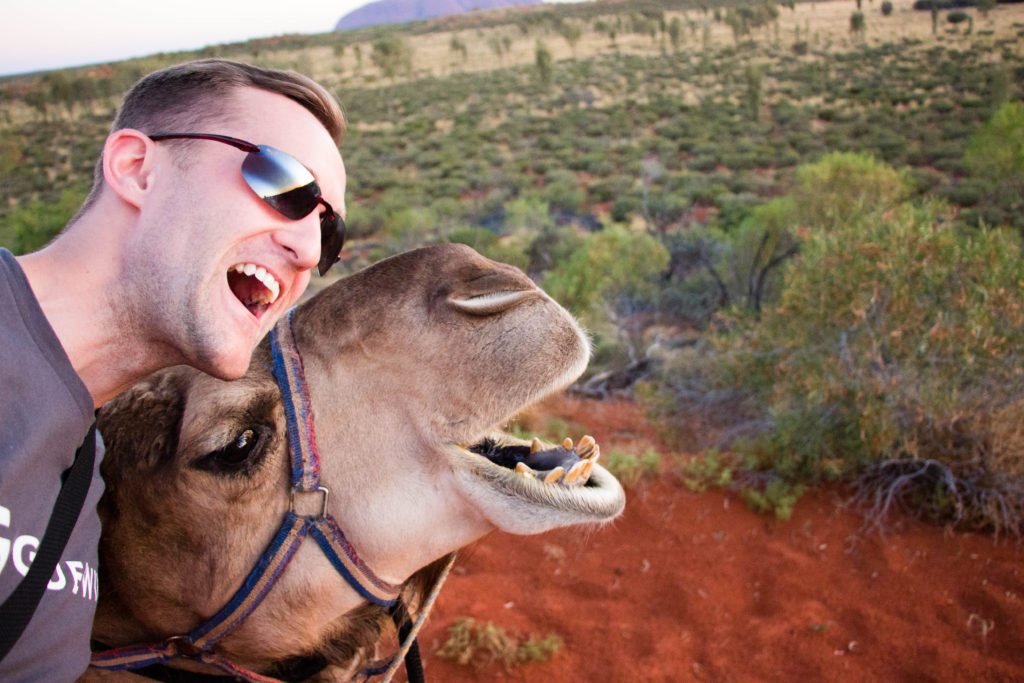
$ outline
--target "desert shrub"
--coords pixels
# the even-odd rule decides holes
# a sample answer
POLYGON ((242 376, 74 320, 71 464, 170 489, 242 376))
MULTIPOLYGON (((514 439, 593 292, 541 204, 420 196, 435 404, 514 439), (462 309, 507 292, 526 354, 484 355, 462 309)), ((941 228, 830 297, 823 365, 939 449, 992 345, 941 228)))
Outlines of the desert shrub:
POLYGON ((703 328, 710 320, 712 315, 721 308, 730 304, 732 294, 722 273, 724 264, 730 261, 733 243, 726 235, 712 228, 693 228, 685 231, 668 234, 663 239, 670 256, 666 277, 662 278, 659 300, 660 310, 665 319, 688 323, 703 328))
POLYGON ((585 239, 573 226, 557 226, 552 222, 543 224, 539 229, 526 250, 528 259, 527 272, 536 277, 550 270, 558 264, 566 262, 584 243, 585 239))
POLYGON ((600 310, 602 304, 619 296, 650 296, 655 289, 654 279, 664 271, 669 262, 669 254, 659 240, 644 233, 634 233, 614 225, 586 238, 582 246, 567 259, 558 263, 544 280, 544 286, 551 296, 585 318, 600 310))
POLYGON ((644 479, 657 476, 661 465, 662 457, 657 451, 649 448, 639 455, 616 449, 608 453, 603 464, 625 487, 632 487, 644 479))
POLYGON ((583 206, 586 196, 575 173, 560 169, 555 169, 547 172, 544 193, 544 197, 550 204, 551 208, 575 212, 579 211, 583 206))
POLYGON ((777 199, 760 206, 754 207, 732 235, 732 246, 722 267, 729 289, 729 301, 735 304, 742 303, 753 312, 758 313, 764 304, 773 301, 777 294, 784 266, 797 252, 798 247, 794 231, 800 225, 801 209, 790 197, 777 199))
MULTIPOLYGON (((632 232, 617 226, 611 226, 587 237, 581 246, 566 259, 557 263, 543 279, 543 286, 551 296, 577 314, 591 330, 596 348, 591 370, 598 374, 603 370, 626 373, 631 377, 645 365, 649 342, 645 334, 647 318, 656 310, 660 291, 660 280, 669 261, 669 253, 659 240, 645 233, 632 232)), ((627 388, 631 382, 626 382, 622 388, 627 388)))
POLYGON ((700 493, 711 487, 728 489, 738 493, 752 510, 773 515, 780 520, 789 519, 797 502, 806 489, 804 485, 786 480, 777 476, 764 477, 750 471, 752 464, 746 463, 734 453, 724 453, 713 447, 702 455, 694 457, 681 463, 678 470, 679 477, 687 488, 700 493))
POLYGON ((554 222, 550 214, 550 207, 548 202, 531 197, 520 197, 505 203, 505 231, 509 233, 523 233, 534 235, 553 226, 554 222))
POLYGON ((0 178, 5 178, 13 172, 24 159, 24 154, 18 141, 14 136, 9 133, 5 132, 0 134, 0 178))
POLYGON ((77 211, 85 197, 85 191, 78 189, 67 189, 62 192, 56 202, 34 200, 13 210, 0 221, 0 246, 4 246, 16 254, 23 254, 42 248, 58 234, 77 211))
POLYGON ((1009 102, 1002 105, 993 115, 991 119, 978 130, 969 142, 965 154, 965 161, 973 174, 986 179, 995 180, 1008 175, 1024 175, 1024 103, 1009 102))
POLYGON ((542 41, 538 40, 535 47, 535 69, 537 78, 542 87, 546 88, 551 84, 553 72, 553 59, 550 51, 542 41))
POLYGON ((849 29, 851 33, 858 34, 863 34, 866 29, 866 23, 864 13, 858 10, 851 13, 849 24, 849 29))
POLYGON ((413 61, 413 51, 409 43, 400 36, 394 33, 389 33, 374 41, 372 47, 371 60, 386 78, 394 79, 400 74, 407 74, 411 72, 413 61))
POLYGON ((440 237, 438 227, 437 218, 429 208, 403 208, 390 214, 388 220, 381 233, 386 244, 396 252, 411 249, 436 240, 440 237))
POLYGON ((893 11, 893 5, 891 0, 885 0, 881 5, 881 11, 884 16, 890 16, 893 11))
POLYGON ((612 204, 610 211, 610 216, 613 221, 620 223, 625 223, 629 221, 633 215, 637 214, 641 211, 642 201, 638 195, 624 193, 617 197, 612 204))
POLYGON ((902 205, 885 213, 868 213, 807 234, 800 259, 788 271, 780 305, 765 313, 760 324, 734 319, 736 332, 720 340, 721 378, 732 378, 760 396, 776 428, 736 448, 785 481, 814 481, 872 471, 877 487, 892 487, 907 467, 933 462, 956 483, 951 491, 937 477, 923 477, 912 490, 899 490, 921 509, 939 511, 972 525, 1019 529, 1024 513, 1024 435, 1014 424, 1003 422, 1020 412, 1024 396, 1021 350, 1024 346, 1024 306, 1019 293, 1024 271, 1017 235, 1002 229, 958 233, 941 205, 902 205), (878 477, 879 464, 890 467, 891 478, 878 477), (994 495, 1005 503, 998 510, 986 503, 994 495), (980 493, 975 500, 964 494, 965 489, 980 493))
POLYGON ((958 24, 968 22, 970 21, 970 16, 965 12, 961 10, 957 10, 948 13, 946 17, 947 22, 955 25, 958 24))
POLYGON ((980 127, 969 140, 964 155, 964 163, 972 176, 983 183, 987 190, 977 203, 983 208, 982 216, 992 224, 1014 226, 1024 234, 1024 104, 1017 102, 1009 102, 1002 105, 985 124, 980 127))
POLYGON ((953 203, 963 207, 970 207, 978 205, 989 191, 989 185, 985 180, 971 179, 966 179, 962 181, 942 190, 939 194, 953 203))
POLYGON ((796 183, 791 195, 798 212, 799 221, 803 224, 826 228, 830 225, 847 221, 852 216, 866 209, 876 210, 894 206, 908 196, 911 186, 905 174, 865 154, 849 152, 835 152, 826 155, 817 162, 798 167, 796 171, 796 183))

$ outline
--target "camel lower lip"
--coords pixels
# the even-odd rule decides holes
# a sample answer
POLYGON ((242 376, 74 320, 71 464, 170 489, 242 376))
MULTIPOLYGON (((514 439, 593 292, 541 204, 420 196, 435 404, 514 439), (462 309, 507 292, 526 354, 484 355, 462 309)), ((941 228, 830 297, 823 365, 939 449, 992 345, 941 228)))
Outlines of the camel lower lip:
MULTIPOLYGON (((609 472, 589 459, 583 461, 585 471, 582 477, 577 470, 572 481, 568 481, 571 472, 558 467, 551 471, 524 472, 525 463, 519 461, 514 470, 503 466, 465 446, 456 446, 451 452, 462 490, 492 524, 505 531, 518 534, 532 534, 560 526, 585 523, 602 523, 612 520, 623 511, 625 496, 620 484, 609 472)), ((505 434, 489 436, 513 454, 521 454, 524 446, 528 449, 533 445, 505 434)), ((479 449, 485 439, 474 445, 479 449)))

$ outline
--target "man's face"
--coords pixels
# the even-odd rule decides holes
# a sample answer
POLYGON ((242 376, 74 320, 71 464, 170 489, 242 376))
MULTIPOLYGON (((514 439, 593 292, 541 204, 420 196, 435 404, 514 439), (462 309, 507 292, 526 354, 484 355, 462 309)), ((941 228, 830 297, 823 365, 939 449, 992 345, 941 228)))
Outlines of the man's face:
MULTIPOLYGON (((172 145, 157 144, 153 193, 140 207, 136 234, 125 268, 130 280, 132 329, 155 335, 148 342, 168 346, 187 363, 225 380, 241 376, 247 370, 253 348, 304 291, 320 255, 320 217, 322 206, 300 220, 287 219, 257 196, 244 180, 240 167, 247 153, 216 141, 193 141, 187 150, 176 151, 172 145), (175 154, 187 156, 183 165, 175 154)), ((231 97, 229 123, 200 126, 201 130, 168 131, 179 133, 211 133, 231 136, 286 152, 311 170, 326 200, 341 215, 345 215, 345 168, 334 141, 312 113, 284 96, 252 88, 242 88, 231 97)))

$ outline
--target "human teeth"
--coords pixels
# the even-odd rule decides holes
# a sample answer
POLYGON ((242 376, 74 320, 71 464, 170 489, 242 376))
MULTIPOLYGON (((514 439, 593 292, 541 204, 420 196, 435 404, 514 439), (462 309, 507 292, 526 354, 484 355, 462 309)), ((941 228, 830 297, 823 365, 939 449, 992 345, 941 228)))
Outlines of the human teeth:
POLYGON ((280 285, 273 275, 268 272, 264 267, 249 263, 242 263, 234 266, 229 270, 254 277, 262 283, 266 288, 267 292, 261 294, 257 299, 259 303, 272 304, 276 301, 280 294, 280 285))
POLYGON ((544 481, 545 484, 553 484, 557 483, 562 476, 564 472, 564 467, 557 467, 552 470, 545 476, 544 481))
POLYGON ((532 442, 531 447, 531 453, 536 453, 544 450, 543 445, 539 439, 535 437, 532 442))

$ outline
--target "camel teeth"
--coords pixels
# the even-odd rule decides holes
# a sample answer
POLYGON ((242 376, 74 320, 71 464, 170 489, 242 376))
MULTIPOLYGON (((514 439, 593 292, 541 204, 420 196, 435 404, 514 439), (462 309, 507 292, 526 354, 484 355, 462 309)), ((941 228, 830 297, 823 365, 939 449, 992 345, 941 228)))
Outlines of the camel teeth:
POLYGON ((594 465, 596 458, 595 459, 586 461, 584 462, 583 469, 579 477, 580 484, 586 483, 589 479, 591 475, 594 465))
POLYGON ((515 468, 515 473, 525 478, 529 478, 536 479, 536 475, 531 468, 523 462, 518 462, 515 468))
POLYGON ((572 439, 567 437, 562 443, 563 448, 567 450, 572 450, 573 448, 573 443, 572 439))
POLYGON ((534 437, 531 444, 531 454, 539 452, 544 450, 543 445, 538 438, 534 437))
POLYGON ((589 462, 595 463, 599 460, 600 456, 600 450, 599 446, 595 444, 592 450, 585 456, 582 457, 589 462))
POLYGON ((552 470, 545 476, 544 481, 545 484, 553 484, 557 483, 562 476, 564 472, 564 467, 557 467, 552 470))
POLYGON ((596 445, 595 439, 591 435, 586 435, 582 437, 577 445, 576 452, 582 457, 584 457, 591 452, 596 445))
POLYGON ((565 475, 563 480, 563 484, 570 485, 574 484, 583 474, 587 465, 587 461, 580 461, 573 465, 565 475))

